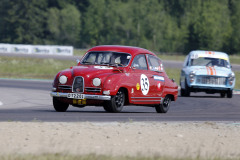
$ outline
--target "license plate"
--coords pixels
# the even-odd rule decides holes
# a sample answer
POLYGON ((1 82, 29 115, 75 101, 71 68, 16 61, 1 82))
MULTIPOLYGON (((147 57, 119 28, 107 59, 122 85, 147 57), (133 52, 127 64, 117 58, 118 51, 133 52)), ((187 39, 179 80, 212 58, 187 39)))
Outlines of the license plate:
POLYGON ((84 94, 72 93, 68 93, 67 98, 80 99, 84 99, 85 97, 85 95, 84 94))

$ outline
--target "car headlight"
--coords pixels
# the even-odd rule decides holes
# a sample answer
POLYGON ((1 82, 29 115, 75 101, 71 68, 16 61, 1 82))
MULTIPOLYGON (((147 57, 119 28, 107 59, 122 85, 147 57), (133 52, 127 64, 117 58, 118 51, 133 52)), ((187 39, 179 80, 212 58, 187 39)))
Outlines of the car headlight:
POLYGON ((62 84, 66 84, 67 82, 67 77, 64 75, 63 75, 59 77, 59 83, 62 84))
POLYGON ((235 77, 235 74, 234 73, 230 73, 228 76, 228 79, 229 85, 232 85, 234 81, 235 77))
POLYGON ((93 82, 93 85, 97 87, 101 85, 101 79, 99 78, 94 78, 92 82, 93 82))
POLYGON ((193 70, 192 72, 190 72, 189 77, 191 84, 194 80, 195 76, 195 72, 193 70))

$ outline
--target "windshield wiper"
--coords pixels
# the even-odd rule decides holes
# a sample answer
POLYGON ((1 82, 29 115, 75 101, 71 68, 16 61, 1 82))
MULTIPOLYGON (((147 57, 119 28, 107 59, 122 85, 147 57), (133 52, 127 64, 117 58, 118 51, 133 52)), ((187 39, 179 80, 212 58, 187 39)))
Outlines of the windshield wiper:
POLYGON ((93 64, 95 63, 89 62, 82 62, 82 64, 93 64))

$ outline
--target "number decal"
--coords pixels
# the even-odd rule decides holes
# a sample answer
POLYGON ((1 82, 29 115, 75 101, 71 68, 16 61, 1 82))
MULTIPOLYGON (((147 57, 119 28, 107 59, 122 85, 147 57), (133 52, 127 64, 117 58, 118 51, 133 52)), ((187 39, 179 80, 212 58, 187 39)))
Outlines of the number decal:
POLYGON ((150 84, 147 76, 143 74, 142 74, 140 78, 141 90, 143 94, 143 95, 147 95, 149 91, 149 88, 150 84))

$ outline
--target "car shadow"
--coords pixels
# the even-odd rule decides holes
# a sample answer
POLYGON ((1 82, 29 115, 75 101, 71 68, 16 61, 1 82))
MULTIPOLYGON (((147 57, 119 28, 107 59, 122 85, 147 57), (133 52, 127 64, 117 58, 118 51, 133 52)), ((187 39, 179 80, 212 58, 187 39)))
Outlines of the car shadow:
POLYGON ((195 95, 193 96, 186 97, 184 96, 179 96, 177 97, 190 98, 223 98, 219 96, 215 96, 201 95, 195 95))

